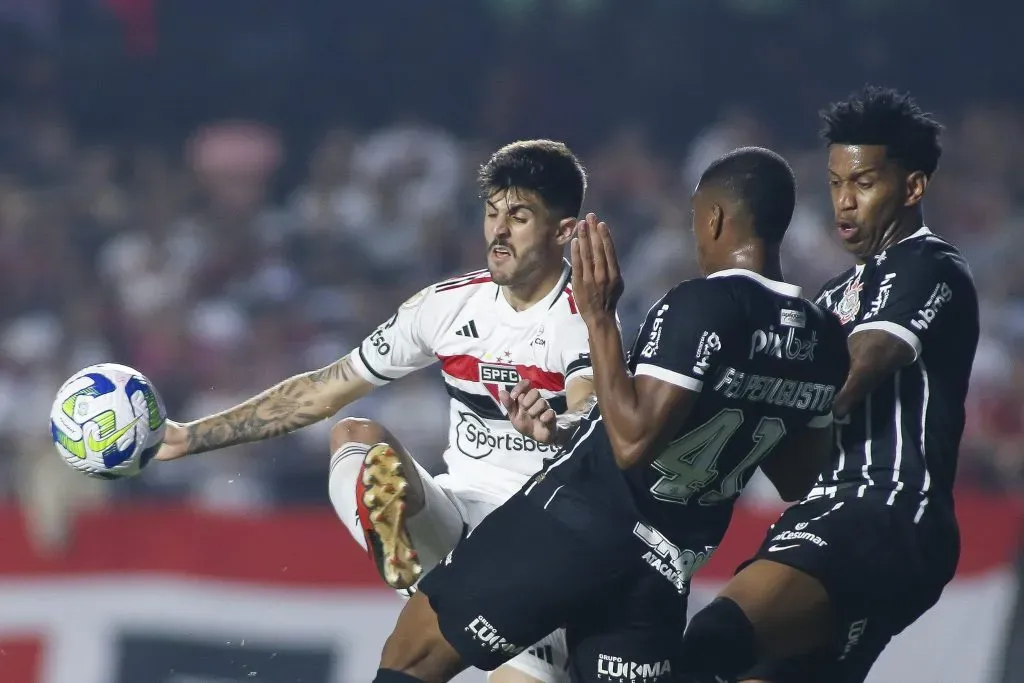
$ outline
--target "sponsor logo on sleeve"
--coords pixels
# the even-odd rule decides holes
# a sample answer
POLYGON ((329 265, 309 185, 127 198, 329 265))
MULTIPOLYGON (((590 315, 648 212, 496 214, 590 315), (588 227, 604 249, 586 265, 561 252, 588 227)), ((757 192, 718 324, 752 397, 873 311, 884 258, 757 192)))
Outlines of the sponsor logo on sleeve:
POLYGON ((952 298, 953 294, 952 290, 947 283, 943 282, 936 286, 922 308, 918 310, 916 317, 911 321, 911 325, 916 329, 920 331, 927 330, 933 322, 939 312, 952 298))

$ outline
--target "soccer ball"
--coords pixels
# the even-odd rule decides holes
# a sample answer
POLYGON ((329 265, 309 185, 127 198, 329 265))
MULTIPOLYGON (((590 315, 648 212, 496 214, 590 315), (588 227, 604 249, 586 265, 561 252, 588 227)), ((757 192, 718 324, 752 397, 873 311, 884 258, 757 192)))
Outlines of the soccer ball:
POLYGON ((153 458, 162 442, 165 429, 166 414, 162 401, 147 378, 135 369, 117 364, 105 363, 90 366, 74 374, 61 386, 51 409, 50 424, 52 437, 57 450, 68 465, 89 476, 107 479, 114 479, 135 475, 153 458))

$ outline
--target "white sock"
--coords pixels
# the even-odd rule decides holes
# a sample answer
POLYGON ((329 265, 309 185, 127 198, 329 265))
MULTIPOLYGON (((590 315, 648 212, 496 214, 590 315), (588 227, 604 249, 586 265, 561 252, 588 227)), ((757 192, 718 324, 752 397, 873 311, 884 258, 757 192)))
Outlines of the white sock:
POLYGON ((356 487, 360 471, 370 446, 360 442, 344 443, 331 457, 329 475, 329 496, 338 517, 348 529, 353 537, 365 550, 366 542, 357 514, 356 487))

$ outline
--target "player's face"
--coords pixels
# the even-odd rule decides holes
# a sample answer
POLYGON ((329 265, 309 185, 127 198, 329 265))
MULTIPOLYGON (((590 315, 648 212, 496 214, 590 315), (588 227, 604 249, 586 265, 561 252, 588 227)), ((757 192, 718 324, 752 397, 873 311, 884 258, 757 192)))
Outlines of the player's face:
POLYGON ((904 210, 918 203, 925 187, 922 173, 907 173, 900 164, 887 156, 885 147, 880 145, 834 145, 829 146, 828 172, 836 228, 846 250, 862 261, 880 252, 889 246, 904 210))
POLYGON ((488 269, 494 282, 503 286, 516 286, 546 275, 545 271, 561 257, 563 246, 559 241, 560 221, 552 216, 541 199, 532 192, 513 189, 494 192, 485 201, 484 231, 487 244, 488 269))

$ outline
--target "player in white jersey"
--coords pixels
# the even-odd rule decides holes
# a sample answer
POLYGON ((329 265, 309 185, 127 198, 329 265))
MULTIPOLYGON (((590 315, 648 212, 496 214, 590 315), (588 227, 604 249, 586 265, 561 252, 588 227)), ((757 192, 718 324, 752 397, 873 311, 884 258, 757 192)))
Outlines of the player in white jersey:
MULTIPOLYGON (((428 286, 408 300, 346 357, 322 369, 298 375, 226 411, 185 424, 169 421, 164 444, 156 457, 165 460, 281 435, 327 418, 375 388, 439 361, 451 402, 449 444, 444 456, 449 472, 432 478, 382 424, 359 418, 343 418, 332 429, 329 492, 337 514, 356 539, 369 551, 386 583, 397 589, 410 590, 422 574, 438 564, 484 517, 520 489, 559 445, 542 445, 517 433, 508 420, 498 394, 526 378, 553 409, 540 417, 556 427, 556 410, 574 424, 573 415, 587 412, 594 403, 587 330, 572 300, 570 268, 563 257, 580 213, 586 182, 582 164, 564 144, 545 140, 515 142, 496 151, 479 172, 485 208, 484 229, 488 268, 428 286)), ((568 680, 564 634, 558 630, 490 675, 492 683, 562 683, 568 680)))

